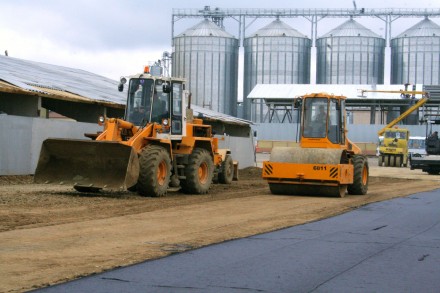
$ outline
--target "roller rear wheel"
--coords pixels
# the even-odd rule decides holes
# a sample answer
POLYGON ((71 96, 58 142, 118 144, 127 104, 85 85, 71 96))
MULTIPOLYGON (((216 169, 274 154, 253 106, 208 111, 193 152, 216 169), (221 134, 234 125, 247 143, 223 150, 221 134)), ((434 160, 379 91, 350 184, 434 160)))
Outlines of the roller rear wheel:
POLYGON ((367 193, 368 189, 369 172, 368 161, 366 157, 362 155, 354 155, 352 159, 354 167, 354 174, 353 183, 348 186, 348 193, 354 195, 364 195, 367 193))

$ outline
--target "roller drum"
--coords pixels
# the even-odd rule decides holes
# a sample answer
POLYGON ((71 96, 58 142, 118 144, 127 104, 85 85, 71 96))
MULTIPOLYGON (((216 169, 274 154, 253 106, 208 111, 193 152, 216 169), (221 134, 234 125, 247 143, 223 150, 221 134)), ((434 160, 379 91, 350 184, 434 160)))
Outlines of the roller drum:
MULTIPOLYGON (((336 149, 312 148, 284 147, 273 147, 270 157, 270 162, 277 162, 299 164, 324 164, 335 165, 343 163, 347 163, 346 154, 346 150, 336 149)), ((346 185, 331 186, 325 185, 319 185, 319 182, 304 182, 300 184, 278 183, 269 183, 270 190, 273 194, 296 195, 312 195, 338 197, 344 197, 347 189, 346 185)))
POLYGON ((311 148, 285 147, 274 147, 271 152, 270 159, 269 161, 274 162, 283 162, 303 164, 337 164, 344 163, 345 150, 335 149, 311 148))

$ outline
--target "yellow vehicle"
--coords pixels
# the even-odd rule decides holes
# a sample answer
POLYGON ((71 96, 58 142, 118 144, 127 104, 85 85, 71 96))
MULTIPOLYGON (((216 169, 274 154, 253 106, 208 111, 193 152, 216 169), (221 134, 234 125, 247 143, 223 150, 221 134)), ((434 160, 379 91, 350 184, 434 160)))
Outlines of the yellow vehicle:
POLYGON ((379 147, 378 166, 401 167, 403 164, 403 167, 407 167, 408 161, 408 149, 409 131, 408 129, 400 128, 394 127, 396 128, 388 128, 384 130, 383 137, 384 137, 382 145, 379 147))
POLYGON ((407 129, 399 128, 393 128, 394 126, 407 117, 413 112, 424 105, 429 99, 429 92, 424 91, 408 90, 409 84, 405 84, 405 90, 360 90, 362 96, 368 92, 395 94, 400 94, 401 97, 407 99, 411 99, 415 98, 415 95, 422 95, 422 98, 421 98, 404 112, 377 132, 379 137, 384 136, 383 144, 379 146, 378 162, 378 166, 402 167, 401 166, 407 167, 409 158, 408 153, 408 146, 409 132, 407 129))
MULTIPOLYGON (((207 193, 214 179, 221 183, 231 183, 234 175, 234 164, 229 149, 218 149, 218 138, 214 138, 211 126, 203 124, 202 119, 194 119, 190 107, 190 94, 185 89, 185 80, 178 78, 159 77, 151 75, 146 67, 145 73, 129 76, 128 92, 125 119, 99 117, 104 128, 101 134, 90 135, 94 140, 47 139, 43 143, 34 179, 38 183, 58 183, 73 184, 76 190, 87 192, 103 189, 129 189, 145 196, 164 196, 169 186, 174 187, 180 186, 183 192, 199 194, 207 193)), ((127 78, 122 78, 118 89, 122 92, 127 78)))
POLYGON ((301 138, 299 147, 274 147, 271 153, 270 160, 263 162, 263 169, 262 176, 268 183, 272 194, 309 195, 322 195, 344 197, 345 193, 362 195, 366 194, 368 189, 369 171, 367 157, 361 154, 361 150, 346 137, 346 118, 345 103, 346 97, 332 95, 325 93, 316 93, 306 95, 296 100, 295 107, 301 107, 301 138))

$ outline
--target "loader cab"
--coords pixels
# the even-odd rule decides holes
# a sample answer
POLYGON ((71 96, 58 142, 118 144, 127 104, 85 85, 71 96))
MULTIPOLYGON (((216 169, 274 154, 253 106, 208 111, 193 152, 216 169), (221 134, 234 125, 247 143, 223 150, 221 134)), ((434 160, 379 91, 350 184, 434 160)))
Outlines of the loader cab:
POLYGON ((345 144, 345 100, 340 97, 330 95, 322 94, 323 95, 303 96, 302 109, 303 113, 302 118, 302 128, 301 143, 305 144, 309 147, 338 147, 345 144))
POLYGON ((184 83, 180 80, 172 80, 153 77, 149 76, 146 78, 130 78, 126 111, 126 120, 137 126, 144 126, 150 123, 162 124, 164 133, 170 133, 174 135, 182 135, 183 127, 183 105, 184 101, 183 97, 184 83))

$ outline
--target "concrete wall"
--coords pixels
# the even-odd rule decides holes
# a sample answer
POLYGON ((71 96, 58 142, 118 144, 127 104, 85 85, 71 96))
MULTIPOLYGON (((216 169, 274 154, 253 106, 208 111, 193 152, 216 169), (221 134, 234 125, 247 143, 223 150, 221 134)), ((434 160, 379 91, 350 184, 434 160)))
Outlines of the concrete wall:
POLYGON ((252 137, 239 137, 225 136, 224 139, 219 141, 219 148, 226 148, 230 149, 232 153, 232 157, 234 161, 238 161, 239 165, 239 170, 251 166, 256 166, 255 144, 252 137))
POLYGON ((86 139, 84 133, 96 132, 103 129, 99 125, 95 124, 43 119, 8 115, 0 115, 0 175, 25 175, 34 173, 38 160, 42 143, 47 138, 69 138, 86 139))
POLYGON ((8 93, 0 92, 0 111, 5 113, 9 115, 13 115, 31 117, 39 117, 38 108, 39 98, 35 96, 23 95, 12 94, 8 93))
MULTIPOLYGON (((83 133, 94 133, 103 129, 98 124, 44 119, 7 115, 0 115, 0 175, 23 175, 34 174, 37 165, 42 143, 47 138, 63 138, 86 139, 83 133)), ((255 160, 254 145, 251 138, 226 136, 224 140, 219 143, 220 147, 231 149, 233 159, 239 161, 239 168, 244 168, 250 166, 255 166, 255 160)))

